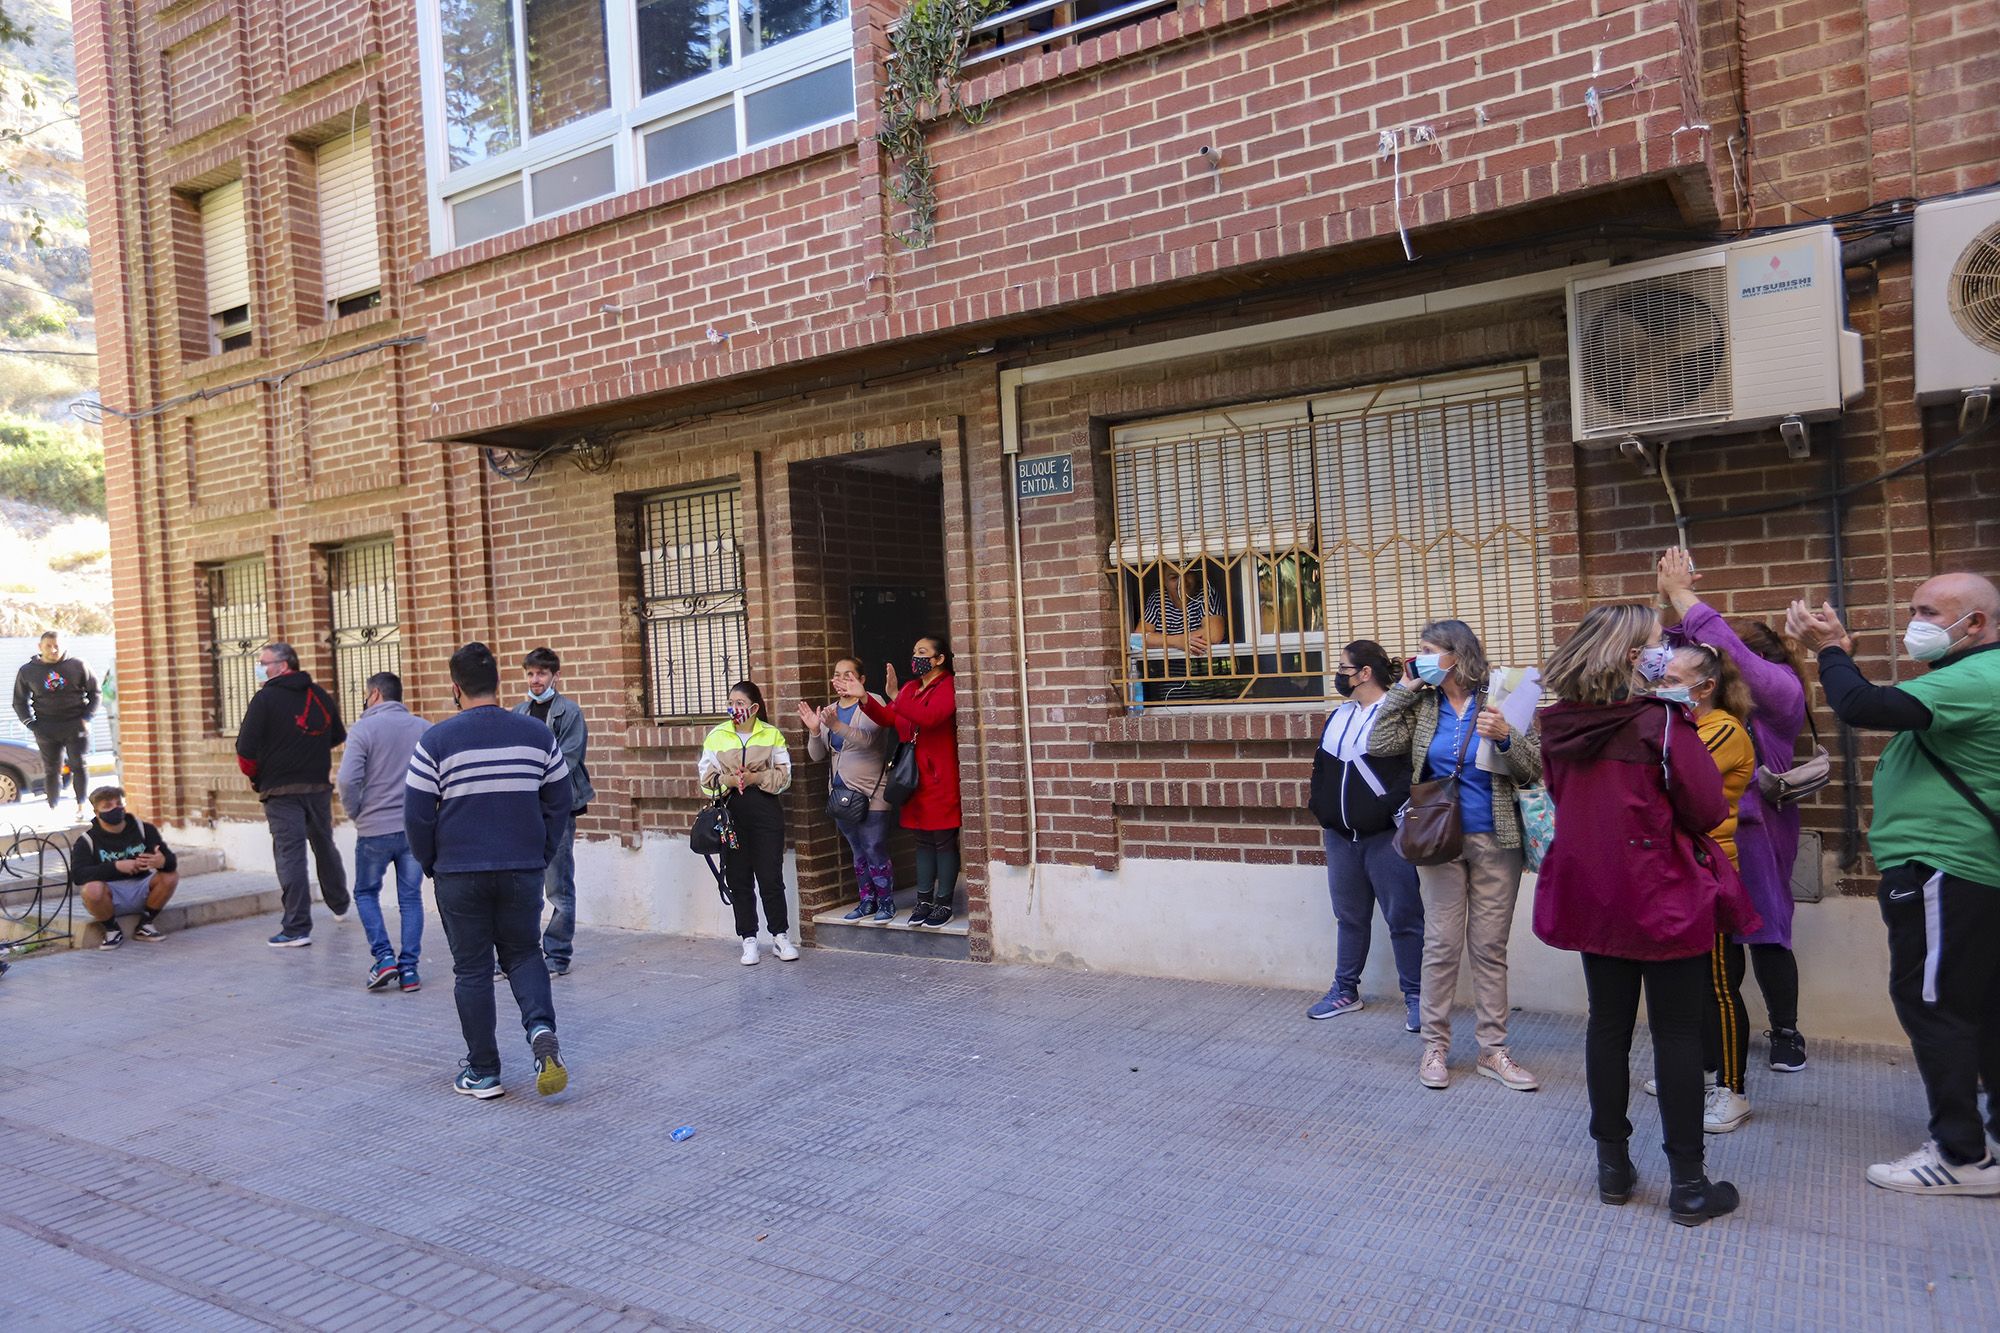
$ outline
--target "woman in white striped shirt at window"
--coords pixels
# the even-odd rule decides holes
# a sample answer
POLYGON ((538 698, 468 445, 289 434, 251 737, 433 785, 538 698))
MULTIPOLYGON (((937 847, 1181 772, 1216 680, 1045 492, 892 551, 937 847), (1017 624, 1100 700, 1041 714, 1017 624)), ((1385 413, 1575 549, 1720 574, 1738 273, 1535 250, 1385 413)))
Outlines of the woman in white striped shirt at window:
POLYGON ((1160 586, 1146 595, 1141 606, 1141 633, 1146 649, 1164 651, 1164 666, 1157 666, 1149 659, 1144 669, 1148 701, 1164 698, 1173 687, 1160 683, 1162 678, 1179 681, 1193 675, 1207 675, 1206 660, 1212 647, 1227 630, 1206 585, 1190 590, 1183 567, 1164 564, 1160 566, 1160 586), (1190 661, 1200 661, 1202 668, 1190 671, 1190 661))

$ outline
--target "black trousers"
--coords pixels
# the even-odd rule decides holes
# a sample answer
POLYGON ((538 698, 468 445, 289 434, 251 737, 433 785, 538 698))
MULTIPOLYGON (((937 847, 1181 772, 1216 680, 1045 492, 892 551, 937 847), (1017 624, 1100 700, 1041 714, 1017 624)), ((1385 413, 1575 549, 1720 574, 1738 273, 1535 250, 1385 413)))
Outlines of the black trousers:
POLYGON ((740 845, 724 854, 723 862, 725 882, 730 892, 738 936, 752 939, 758 932, 758 897, 762 898, 765 927, 774 935, 789 931, 789 916, 782 867, 784 844, 783 806, 778 798, 759 789, 748 789, 730 796, 729 809, 740 845))
POLYGON ((961 865, 958 828, 915 830, 916 885, 919 903, 951 905, 954 901, 961 865))
POLYGON ((1890 953, 1889 994, 1910 1042, 1930 1105, 1929 1133, 1950 1162, 1960 1164, 1984 1160, 1984 1127, 2000 1138, 2000 886, 1976 883, 1913 861, 1882 872, 1877 899, 1887 928, 1890 953), (1989 1116, 1982 1127, 1978 1098, 1982 1079, 1987 1090, 1989 1116))
POLYGON ((1789 948, 1779 943, 1754 943, 1748 946, 1751 967, 1763 996, 1773 1030, 1796 1031, 1798 1024, 1799 973, 1795 953, 1789 948))
POLYGON ((1710 995, 1703 1012, 1703 1068, 1718 1072, 1718 1082, 1739 1094, 1744 1094, 1748 1047, 1748 1014, 1740 992, 1745 973, 1744 947, 1719 934, 1709 956, 1710 995))
POLYGON ((1700 1172, 1703 1155, 1703 1090, 1700 1026, 1709 988, 1709 956, 1651 963, 1584 953, 1582 958, 1589 1004, 1585 1059, 1592 1138, 1602 1143, 1624 1143, 1630 1139, 1630 1054, 1642 984, 1653 1042, 1664 1150, 1677 1176, 1700 1172))
POLYGON ((62 770, 66 754, 76 800, 85 801, 88 779, 87 758, 88 736, 80 727, 73 735, 34 733, 45 771, 45 796, 51 809, 57 804, 63 789, 62 770))
POLYGON ((330 790, 299 794, 270 796, 263 799, 264 814, 272 837, 274 857, 283 908, 282 933, 295 936, 309 936, 312 929, 310 885, 307 872, 307 854, 309 848, 325 905, 335 914, 346 912, 351 902, 345 866, 334 840, 330 790))

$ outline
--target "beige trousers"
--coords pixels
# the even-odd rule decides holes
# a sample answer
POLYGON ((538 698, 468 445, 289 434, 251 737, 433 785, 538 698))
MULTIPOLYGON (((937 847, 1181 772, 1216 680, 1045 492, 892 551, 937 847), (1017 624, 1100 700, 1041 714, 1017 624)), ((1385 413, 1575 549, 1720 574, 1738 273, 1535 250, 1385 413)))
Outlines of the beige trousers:
POLYGON ((1500 847, 1492 834, 1469 834, 1460 859, 1441 865, 1417 868, 1425 919, 1420 1011, 1423 1041, 1450 1046, 1451 1019, 1462 955, 1470 953, 1477 1040, 1482 1054, 1507 1046, 1507 954, 1513 916, 1523 867, 1522 851, 1500 847))

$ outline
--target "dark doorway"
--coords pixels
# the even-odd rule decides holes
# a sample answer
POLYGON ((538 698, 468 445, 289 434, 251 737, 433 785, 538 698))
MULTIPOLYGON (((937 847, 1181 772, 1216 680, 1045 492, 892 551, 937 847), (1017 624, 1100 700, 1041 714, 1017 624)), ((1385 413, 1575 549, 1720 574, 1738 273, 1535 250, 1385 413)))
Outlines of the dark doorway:
MULTIPOLYGON (((806 701, 820 704, 830 698, 832 667, 842 657, 858 657, 868 690, 883 696, 886 665, 893 664, 903 679, 915 639, 929 633, 950 634, 944 543, 942 465, 937 445, 920 444, 796 465, 789 469, 799 653, 806 701)), ((856 899, 858 893, 846 845, 823 810, 828 768, 795 754, 793 835, 803 919, 856 899)), ((899 922, 913 902, 914 844, 907 833, 898 832, 890 845, 898 889, 899 922)))

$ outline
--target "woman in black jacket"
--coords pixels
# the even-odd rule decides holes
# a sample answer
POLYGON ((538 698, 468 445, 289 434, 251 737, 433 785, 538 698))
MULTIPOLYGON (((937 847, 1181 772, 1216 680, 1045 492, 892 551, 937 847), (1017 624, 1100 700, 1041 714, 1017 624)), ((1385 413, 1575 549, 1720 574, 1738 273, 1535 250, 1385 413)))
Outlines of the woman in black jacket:
POLYGON ((1322 826, 1330 896, 1337 924, 1336 976, 1327 994, 1307 1009, 1309 1018, 1322 1019, 1360 1010, 1359 981, 1371 941, 1373 912, 1378 901, 1389 928, 1406 1014, 1406 1031, 1419 1031, 1419 999, 1424 926, 1417 870, 1394 850, 1395 815, 1409 796, 1411 764, 1405 756, 1368 756, 1367 749, 1382 698, 1401 670, 1376 642, 1363 640, 1346 645, 1334 678, 1337 691, 1348 699, 1330 715, 1315 755, 1311 786, 1311 810, 1322 826))

